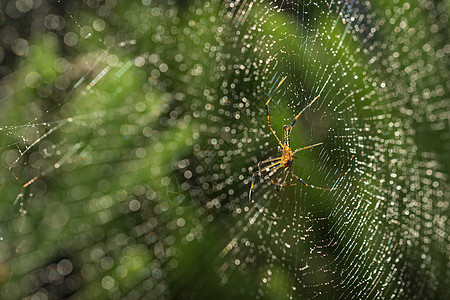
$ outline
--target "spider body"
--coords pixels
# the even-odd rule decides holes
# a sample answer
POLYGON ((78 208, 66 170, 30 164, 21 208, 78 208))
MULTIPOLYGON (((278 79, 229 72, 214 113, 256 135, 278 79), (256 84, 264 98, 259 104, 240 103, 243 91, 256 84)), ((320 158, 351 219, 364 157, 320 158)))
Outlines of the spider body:
POLYGON ((281 162, 284 167, 288 168, 292 166, 293 160, 293 153, 291 149, 289 148, 284 148, 282 152, 281 162))
POLYGON ((281 153, 281 162, 284 167, 291 167, 293 162, 294 155, 292 150, 290 147, 290 138, 289 140, 290 134, 290 130, 291 130, 290 126, 284 125, 283 128, 283 144, 280 148, 279 146, 279 150, 281 153))
MULTIPOLYGON (((277 140, 279 145, 278 149, 280 150, 281 156, 275 158, 271 158, 258 162, 258 171, 252 174, 251 181, 251 187, 249 193, 249 198, 256 208, 256 204, 253 199, 254 181, 256 175, 258 175, 264 179, 263 172, 266 172, 272 183, 275 187, 277 191, 280 191, 282 187, 286 185, 288 175, 290 174, 304 185, 316 189, 333 191, 337 188, 322 188, 307 184, 302 178, 293 173, 292 169, 294 156, 297 152, 321 145, 324 143, 322 142, 297 149, 293 152, 290 145, 290 135, 297 120, 305 110, 313 104, 317 100, 319 96, 315 97, 299 114, 295 116, 291 124, 292 125, 283 125, 283 142, 279 139, 271 125, 270 120, 269 103, 275 93, 287 77, 284 77, 272 93, 266 103, 265 107, 268 125, 270 130, 277 140), (284 173, 285 174, 283 181, 274 182, 271 177, 282 168, 284 169, 284 173)), ((261 212, 264 215, 273 219, 279 219, 276 217, 269 216, 261 212)))

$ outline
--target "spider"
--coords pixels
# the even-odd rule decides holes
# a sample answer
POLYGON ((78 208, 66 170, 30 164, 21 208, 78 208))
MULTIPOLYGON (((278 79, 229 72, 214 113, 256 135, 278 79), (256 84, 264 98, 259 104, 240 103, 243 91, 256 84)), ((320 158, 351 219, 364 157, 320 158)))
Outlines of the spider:
MULTIPOLYGON (((320 95, 316 97, 298 114, 294 118, 290 126, 285 124, 283 127, 283 142, 279 139, 271 125, 269 111, 269 103, 277 90, 280 87, 287 77, 286 75, 280 82, 269 97, 265 105, 268 126, 272 133, 278 141, 279 146, 278 148, 281 153, 281 156, 275 158, 271 158, 258 162, 258 170, 252 174, 251 181, 251 185, 249 193, 249 200, 257 208, 256 203, 253 199, 254 182, 256 174, 263 178, 264 178, 262 172, 266 172, 277 191, 280 191, 283 186, 286 186, 286 181, 289 174, 290 174, 307 187, 316 189, 332 191, 337 189, 335 188, 323 188, 308 184, 300 177, 295 174, 292 170, 294 156, 297 152, 315 147, 324 144, 323 142, 318 143, 297 149, 293 152, 290 145, 290 136, 292 129, 303 112, 313 104, 318 99, 320 95), (271 177, 282 168, 286 175, 281 184, 274 182, 271 177)), ((280 219, 277 217, 269 216, 260 211, 263 215, 272 219, 280 219)))

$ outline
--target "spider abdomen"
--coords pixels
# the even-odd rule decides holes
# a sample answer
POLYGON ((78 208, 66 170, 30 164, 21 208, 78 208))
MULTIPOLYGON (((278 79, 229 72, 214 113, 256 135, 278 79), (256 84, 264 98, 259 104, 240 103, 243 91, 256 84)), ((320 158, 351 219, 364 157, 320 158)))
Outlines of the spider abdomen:
POLYGON ((284 167, 290 167, 292 164, 293 160, 291 159, 289 159, 284 162, 284 167))
POLYGON ((293 154, 291 148, 287 146, 285 146, 282 152, 282 163, 284 167, 289 167, 292 165, 293 159, 293 154))

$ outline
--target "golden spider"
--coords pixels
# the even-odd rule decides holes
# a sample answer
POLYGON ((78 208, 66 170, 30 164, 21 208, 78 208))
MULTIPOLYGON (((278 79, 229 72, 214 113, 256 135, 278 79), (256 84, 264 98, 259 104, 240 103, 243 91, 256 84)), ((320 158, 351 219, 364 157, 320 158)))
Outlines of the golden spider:
MULTIPOLYGON (((280 191, 282 187, 286 185, 286 181, 289 174, 293 176, 304 185, 315 189, 326 190, 332 191, 337 189, 335 188, 324 188, 318 187, 308 184, 300 177, 293 173, 292 168, 293 160, 294 156, 297 152, 321 145, 324 143, 322 142, 294 150, 293 152, 290 146, 290 136, 292 129, 303 112, 308 108, 318 99, 320 95, 314 98, 293 120, 290 126, 286 125, 283 126, 283 142, 280 141, 270 123, 269 108, 269 103, 277 90, 280 87, 287 77, 285 76, 271 94, 265 105, 268 127, 279 143, 279 151, 281 152, 281 156, 267 159, 258 163, 258 170, 252 174, 251 181, 251 185, 249 193, 249 201, 258 209, 253 197, 254 181, 256 174, 265 179, 262 172, 266 172, 277 191, 280 191), (274 182, 270 177, 282 168, 284 168, 285 177, 281 184, 274 182)), ((280 219, 277 217, 269 216, 260 211, 263 215, 272 219, 280 219)))

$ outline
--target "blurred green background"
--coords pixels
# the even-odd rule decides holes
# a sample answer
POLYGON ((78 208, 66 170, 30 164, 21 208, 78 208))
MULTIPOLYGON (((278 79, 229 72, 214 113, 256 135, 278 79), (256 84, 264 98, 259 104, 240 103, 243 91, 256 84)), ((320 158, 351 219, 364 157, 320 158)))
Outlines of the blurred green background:
POLYGON ((338 1, 112 1, 37 1, 19 0, 0 3, 0 142, 0 299, 93 299, 248 299, 321 298, 368 299, 445 299, 448 294, 448 169, 449 165, 448 78, 448 7, 444 1, 338 1), (288 76, 270 104, 272 124, 277 133, 318 94, 320 100, 300 118, 291 137, 293 148, 324 142, 324 147, 300 154, 293 169, 310 184, 324 187, 338 186, 337 191, 323 192, 299 185, 277 192, 268 184, 258 180, 255 188, 256 206, 248 201, 249 180, 259 161, 278 154, 276 141, 267 128, 264 103, 282 77, 288 76), (282 218, 274 220, 264 216, 274 214, 282 218))

